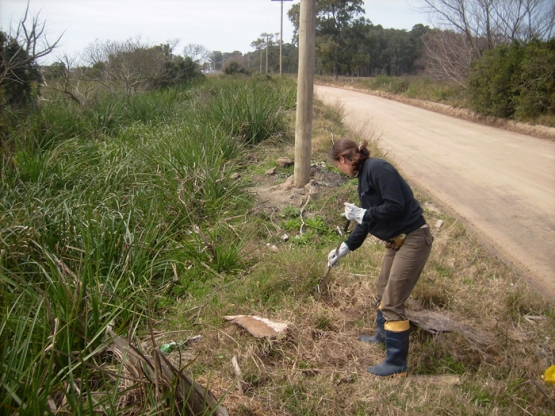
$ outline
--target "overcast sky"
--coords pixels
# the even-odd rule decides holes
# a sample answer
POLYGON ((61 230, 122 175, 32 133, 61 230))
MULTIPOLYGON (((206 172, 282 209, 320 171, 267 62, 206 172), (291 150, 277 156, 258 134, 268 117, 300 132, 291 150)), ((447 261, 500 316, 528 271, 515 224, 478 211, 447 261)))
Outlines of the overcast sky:
MULTIPOLYGON (((49 39, 53 40, 63 34, 59 47, 49 57, 48 61, 54 61, 56 57, 65 54, 74 57, 97 39, 101 41, 123 41, 139 34, 144 42, 156 44, 179 40, 175 53, 181 54, 187 44, 199 44, 212 51, 230 52, 238 50, 244 53, 255 50, 249 45, 263 33, 280 33, 281 1, 263 0, 29 0, 31 16, 39 14, 40 20, 45 21, 49 39)), ((376 24, 381 24, 384 28, 410 29, 417 23, 428 24, 427 15, 416 8, 419 0, 365 0, 366 17, 376 24)), ((0 0, 0 26, 2 31, 8 31, 11 25, 14 29, 25 10, 28 0, 0 0)), ((283 42, 291 42, 293 29, 286 12, 301 0, 283 1, 283 42)))

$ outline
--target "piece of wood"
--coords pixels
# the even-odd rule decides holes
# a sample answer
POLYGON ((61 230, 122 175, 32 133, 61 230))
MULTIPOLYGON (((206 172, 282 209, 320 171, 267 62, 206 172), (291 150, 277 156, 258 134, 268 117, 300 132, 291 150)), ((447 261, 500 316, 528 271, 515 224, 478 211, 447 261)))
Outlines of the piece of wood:
POLYGON ((224 316, 223 318, 242 327, 252 335, 257 338, 269 337, 273 337, 287 330, 288 325, 287 323, 272 321, 266 318, 256 316, 240 315, 235 316, 224 316))
POLYGON ((448 316, 444 313, 439 313, 423 309, 419 310, 411 310, 407 309, 406 314, 409 320, 416 325, 431 333, 436 334, 444 332, 456 332, 460 333, 468 339, 475 343, 479 344, 486 347, 494 344, 495 340, 494 335, 468 326, 457 321, 453 318, 448 316))

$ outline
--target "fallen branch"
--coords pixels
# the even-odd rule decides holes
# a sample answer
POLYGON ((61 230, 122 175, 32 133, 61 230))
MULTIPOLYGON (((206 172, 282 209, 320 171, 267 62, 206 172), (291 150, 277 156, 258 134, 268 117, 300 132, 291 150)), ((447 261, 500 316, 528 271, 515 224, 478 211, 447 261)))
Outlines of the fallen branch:
POLYGON ((137 378, 145 377, 156 385, 157 392, 162 398, 170 387, 177 403, 176 409, 185 409, 184 415, 196 415, 211 414, 215 416, 229 416, 227 409, 222 406, 212 393, 181 371, 175 368, 157 347, 152 351, 153 357, 144 354, 126 340, 108 329, 107 335, 113 340, 109 348, 129 372, 137 378))

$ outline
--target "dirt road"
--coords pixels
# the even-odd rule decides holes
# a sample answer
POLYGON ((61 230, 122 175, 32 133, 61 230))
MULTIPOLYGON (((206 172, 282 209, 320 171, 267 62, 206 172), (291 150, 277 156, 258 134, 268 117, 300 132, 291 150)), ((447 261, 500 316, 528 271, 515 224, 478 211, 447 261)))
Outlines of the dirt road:
POLYGON ((363 93, 325 86, 315 86, 316 97, 329 104, 341 103, 344 109, 345 122, 354 129, 367 128, 379 137, 378 145, 404 174, 420 189, 428 193, 437 201, 451 210, 467 224, 487 246, 522 272, 546 296, 555 299, 555 143, 549 141, 478 124, 363 93))

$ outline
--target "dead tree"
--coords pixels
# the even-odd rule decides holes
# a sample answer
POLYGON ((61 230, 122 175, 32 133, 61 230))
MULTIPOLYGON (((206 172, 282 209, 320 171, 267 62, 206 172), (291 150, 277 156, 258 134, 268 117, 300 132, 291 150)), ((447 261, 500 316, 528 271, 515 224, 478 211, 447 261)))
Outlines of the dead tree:
POLYGON ((60 62, 63 72, 54 80, 49 82, 46 77, 42 76, 42 85, 43 87, 51 90, 60 92, 65 95, 80 107, 85 107, 91 96, 97 87, 96 83, 87 82, 86 77, 86 69, 78 67, 75 63, 75 59, 71 58, 67 55, 64 55, 60 62))
POLYGON ((0 37, 3 38, 0 47, 0 85, 6 85, 10 83, 23 84, 28 81, 22 78, 22 74, 25 74, 27 69, 36 64, 37 60, 50 54, 57 46, 62 36, 51 42, 50 42, 45 33, 46 26, 45 22, 40 20, 38 14, 33 17, 29 15, 29 6, 28 4, 24 14, 19 21, 15 29, 11 28, 7 34, 0 33, 0 37))

